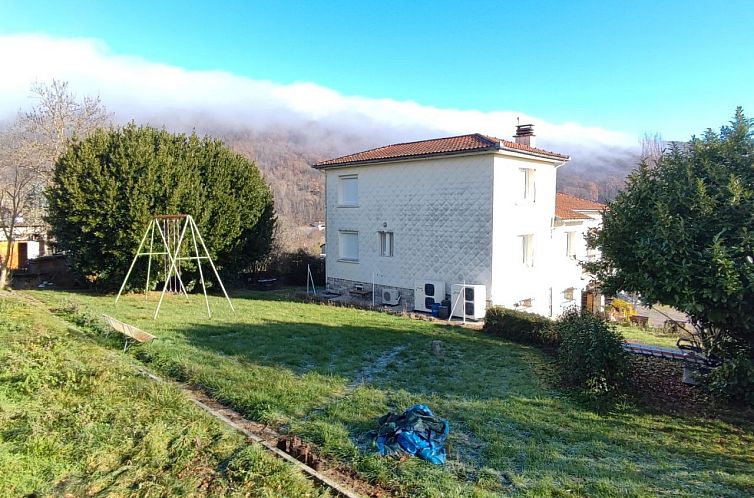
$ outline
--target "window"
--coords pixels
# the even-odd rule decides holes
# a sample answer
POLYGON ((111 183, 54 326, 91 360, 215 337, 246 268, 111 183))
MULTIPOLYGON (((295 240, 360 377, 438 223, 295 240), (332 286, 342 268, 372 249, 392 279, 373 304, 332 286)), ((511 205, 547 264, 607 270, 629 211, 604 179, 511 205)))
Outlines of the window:
POLYGON ((536 192, 535 183, 534 178, 535 170, 531 169, 521 169, 523 184, 523 193, 522 198, 527 201, 531 202, 535 202, 536 192))
POLYGON ((359 201, 358 180, 358 175, 344 175, 338 177, 338 205, 343 206, 358 206, 359 201))
POLYGON ((566 256, 569 258, 576 259, 576 254, 577 232, 566 232, 566 256))
POLYGON ((339 231, 339 260, 356 262, 359 258, 359 247, 358 232, 354 231, 339 231))
POLYGON ((380 255, 384 257, 392 257, 394 254, 394 236, 393 232, 379 231, 380 245, 380 255))
POLYGON ((574 299, 574 292, 575 288, 571 287, 566 289, 563 292, 564 300, 567 301, 573 301, 574 299))
POLYGON ((534 266, 534 262, 533 241, 533 235, 521 235, 522 247, 522 263, 527 266, 532 267, 534 266))

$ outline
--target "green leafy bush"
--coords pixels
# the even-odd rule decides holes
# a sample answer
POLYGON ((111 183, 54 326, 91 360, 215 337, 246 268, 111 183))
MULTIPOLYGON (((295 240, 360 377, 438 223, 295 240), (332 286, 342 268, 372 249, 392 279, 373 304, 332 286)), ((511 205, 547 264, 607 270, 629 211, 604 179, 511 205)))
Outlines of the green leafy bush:
POLYGON ((623 339, 614 327, 601 318, 591 313, 573 308, 566 311, 558 321, 555 328, 561 340, 558 355, 558 361, 563 381, 567 384, 582 388, 595 395, 609 395, 620 391, 627 383, 630 365, 627 354, 623 349, 623 339))
POLYGON ((730 360, 726 361, 720 366, 711 371, 707 376, 706 381, 706 385, 715 393, 721 396, 744 402, 746 404, 754 406, 754 360, 741 355, 730 360))
POLYGON ((644 301, 671 306, 687 314, 696 327, 700 343, 705 354, 727 362, 728 366, 716 374, 715 390, 724 390, 724 379, 731 379, 731 393, 745 394, 739 382, 750 374, 741 366, 754 362, 754 262, 754 121, 739 107, 730 123, 716 131, 709 129, 686 143, 671 147, 654 160, 644 161, 628 177, 626 185, 604 213, 601 228, 590 233, 587 238, 588 247, 601 251, 601 258, 585 265, 607 296, 622 291, 639 293, 644 301))
POLYGON ((546 346, 557 346, 560 340, 553 326, 553 322, 549 319, 539 315, 513 310, 498 306, 494 306, 487 309, 483 329, 485 333, 505 338, 515 342, 546 346))
MULTIPOLYGON (((130 124, 122 128, 96 131, 84 140, 73 142, 56 162, 51 184, 46 193, 49 206, 47 220, 58 246, 69 253, 72 267, 84 277, 104 288, 117 287, 122 281, 150 220, 157 214, 188 214, 193 216, 208 248, 224 278, 231 278, 268 254, 274 225, 273 202, 271 193, 254 164, 231 150, 220 141, 211 138, 169 133, 164 130, 130 124)), ((146 264, 138 265, 130 282, 143 289, 146 274, 146 264)), ((187 280, 196 277, 187 266, 187 280)))

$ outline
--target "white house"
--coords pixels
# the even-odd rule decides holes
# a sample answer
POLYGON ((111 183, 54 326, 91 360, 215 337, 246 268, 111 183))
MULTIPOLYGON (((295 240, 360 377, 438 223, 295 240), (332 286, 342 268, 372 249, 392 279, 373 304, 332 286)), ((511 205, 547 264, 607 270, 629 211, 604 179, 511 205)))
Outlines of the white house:
MULTIPOLYGON (((581 304, 581 293, 588 284, 576 260, 587 258, 583 232, 599 223, 601 205, 569 196, 556 195, 556 173, 570 157, 534 147, 532 125, 519 125, 514 142, 477 134, 390 145, 314 164, 326 174, 326 265, 328 289, 343 293, 356 289, 371 290, 374 284, 379 300, 394 298, 397 292, 406 308, 427 309, 431 302, 457 296, 461 285, 476 286, 464 292, 465 298, 477 300, 476 310, 468 316, 480 316, 485 304, 498 304, 556 317, 567 306, 581 304)), ((463 302, 464 296, 453 301, 463 302)))

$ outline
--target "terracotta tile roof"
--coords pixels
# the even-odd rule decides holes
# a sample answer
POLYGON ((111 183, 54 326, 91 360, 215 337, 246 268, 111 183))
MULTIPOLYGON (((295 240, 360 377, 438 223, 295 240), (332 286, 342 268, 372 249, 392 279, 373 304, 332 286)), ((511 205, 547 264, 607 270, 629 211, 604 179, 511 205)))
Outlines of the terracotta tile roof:
POLYGON ((324 169, 328 167, 362 163, 379 162, 406 158, 429 157, 437 155, 489 150, 509 150, 526 154, 562 160, 569 160, 567 156, 490 136, 478 134, 471 134, 458 136, 389 145, 317 163, 312 166, 318 169, 324 169))
POLYGON ((558 192, 556 195, 555 212, 555 217, 563 219, 589 219, 590 217, 579 211, 600 211, 606 207, 604 204, 584 199, 568 194, 558 192))

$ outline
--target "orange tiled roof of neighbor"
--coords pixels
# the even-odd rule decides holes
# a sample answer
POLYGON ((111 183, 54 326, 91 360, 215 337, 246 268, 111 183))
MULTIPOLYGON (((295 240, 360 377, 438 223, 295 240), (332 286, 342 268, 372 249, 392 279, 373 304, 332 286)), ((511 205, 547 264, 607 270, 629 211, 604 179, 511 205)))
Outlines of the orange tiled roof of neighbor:
POLYGON ((313 164, 315 168, 324 169, 330 166, 375 162, 408 158, 419 158, 447 154, 491 150, 509 150, 526 154, 562 160, 569 160, 568 156, 498 138, 477 133, 473 134, 396 144, 381 147, 313 164))
POLYGON ((569 194, 557 192, 556 196, 555 211, 555 216, 562 219, 589 219, 590 217, 580 211, 600 211, 606 207, 604 204, 584 199, 569 194))

